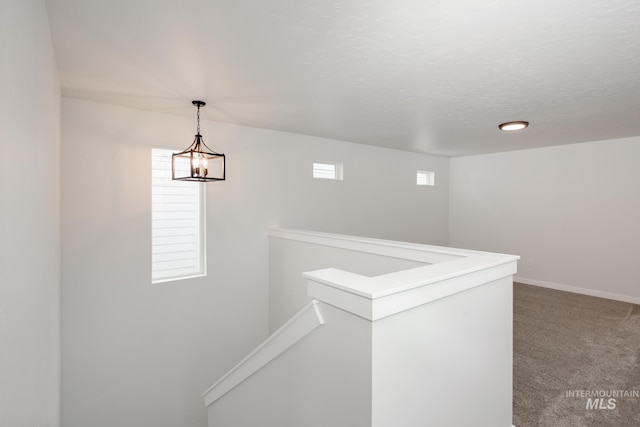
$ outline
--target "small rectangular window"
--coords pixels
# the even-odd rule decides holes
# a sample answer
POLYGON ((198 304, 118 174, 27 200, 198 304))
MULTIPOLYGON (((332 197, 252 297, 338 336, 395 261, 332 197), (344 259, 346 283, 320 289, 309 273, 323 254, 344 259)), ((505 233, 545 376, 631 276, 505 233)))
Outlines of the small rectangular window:
POLYGON ((343 178, 342 168, 342 164, 332 163, 313 163, 313 178, 325 179, 342 180, 343 178))
POLYGON ((175 151, 168 149, 152 148, 152 282, 156 283, 206 275, 204 227, 204 192, 201 183, 193 182, 175 181, 171 180, 171 156, 175 151))
POLYGON ((417 171, 417 175, 416 184, 420 186, 434 186, 435 184, 435 174, 434 172, 424 171, 417 171))

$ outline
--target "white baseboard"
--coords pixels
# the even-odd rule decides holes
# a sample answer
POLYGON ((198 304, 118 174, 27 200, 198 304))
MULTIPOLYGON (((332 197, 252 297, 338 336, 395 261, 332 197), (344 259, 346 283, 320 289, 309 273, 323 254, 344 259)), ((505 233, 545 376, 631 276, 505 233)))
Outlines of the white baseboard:
POLYGON ((636 304, 640 304, 640 298, 612 293, 590 289, 582 288, 560 284, 521 277, 514 277, 513 280, 515 282, 542 287, 585 295, 603 298, 625 302, 636 304))

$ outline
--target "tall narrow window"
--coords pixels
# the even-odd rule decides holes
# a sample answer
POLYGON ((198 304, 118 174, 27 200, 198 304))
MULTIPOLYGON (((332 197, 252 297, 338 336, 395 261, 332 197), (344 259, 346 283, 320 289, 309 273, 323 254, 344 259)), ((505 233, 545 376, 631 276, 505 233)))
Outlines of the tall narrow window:
POLYGON ((170 149, 152 148, 152 282, 156 283, 206 275, 204 227, 204 192, 201 183, 194 182, 172 181, 171 176, 171 156, 175 151, 170 149))

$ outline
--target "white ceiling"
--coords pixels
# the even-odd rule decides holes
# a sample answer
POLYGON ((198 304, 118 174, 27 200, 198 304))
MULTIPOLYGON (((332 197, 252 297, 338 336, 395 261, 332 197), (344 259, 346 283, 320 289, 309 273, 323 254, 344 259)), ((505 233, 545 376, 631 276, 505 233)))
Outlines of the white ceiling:
POLYGON ((640 1, 634 0, 234 0, 47 0, 63 95, 131 107, 195 117, 192 98, 208 101, 201 115, 207 119, 446 156, 467 155, 640 135, 640 1), (528 120, 532 124, 528 130, 510 134, 498 131, 497 124, 510 120, 528 120))

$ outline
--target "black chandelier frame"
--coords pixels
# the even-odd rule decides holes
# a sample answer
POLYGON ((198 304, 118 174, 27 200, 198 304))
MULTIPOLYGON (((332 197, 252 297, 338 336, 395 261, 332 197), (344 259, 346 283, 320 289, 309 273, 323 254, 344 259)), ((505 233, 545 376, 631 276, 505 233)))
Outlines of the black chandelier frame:
POLYGON ((206 105, 205 101, 195 100, 191 103, 197 107, 197 132, 194 140, 191 145, 181 152, 172 154, 172 180, 204 182, 223 181, 226 179, 226 158, 224 154, 215 152, 206 145, 200 132, 200 108, 206 105))

